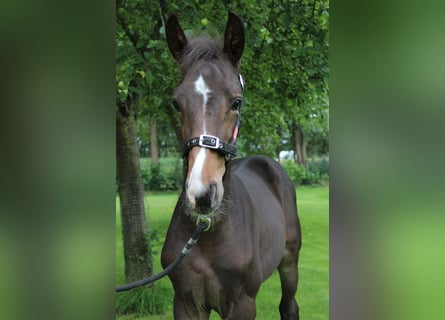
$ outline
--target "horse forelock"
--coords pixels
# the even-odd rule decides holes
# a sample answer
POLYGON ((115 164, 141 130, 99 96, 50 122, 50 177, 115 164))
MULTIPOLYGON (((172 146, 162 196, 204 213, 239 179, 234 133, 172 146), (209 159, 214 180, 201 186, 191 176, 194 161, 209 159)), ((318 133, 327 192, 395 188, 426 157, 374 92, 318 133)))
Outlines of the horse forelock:
POLYGON ((199 61, 207 61, 220 60, 224 58, 222 47, 222 43, 219 39, 215 39, 205 36, 196 37, 189 40, 181 59, 181 67, 183 71, 194 64, 199 61))

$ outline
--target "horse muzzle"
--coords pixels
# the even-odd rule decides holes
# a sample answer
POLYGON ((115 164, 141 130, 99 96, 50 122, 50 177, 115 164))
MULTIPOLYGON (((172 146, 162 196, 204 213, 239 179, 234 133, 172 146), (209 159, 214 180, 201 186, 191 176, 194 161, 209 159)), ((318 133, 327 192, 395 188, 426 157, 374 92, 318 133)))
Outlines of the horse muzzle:
POLYGON ((221 204, 223 198, 224 190, 222 181, 225 170, 225 165, 224 158, 220 156, 217 152, 204 148, 193 148, 190 152, 188 156, 189 165, 185 188, 188 205, 196 214, 208 215, 214 213, 221 204))
POLYGON ((217 214, 222 202, 224 191, 223 184, 219 185, 215 182, 211 182, 204 188, 199 191, 201 192, 195 193, 192 188, 186 188, 186 195, 188 207, 192 210, 194 214, 201 215, 212 215, 217 214))
POLYGON ((203 193, 195 195, 191 195, 188 199, 192 208, 199 214, 204 214, 204 215, 208 214, 213 211, 215 207, 219 206, 218 195, 218 188, 216 183, 210 183, 207 188, 203 193))

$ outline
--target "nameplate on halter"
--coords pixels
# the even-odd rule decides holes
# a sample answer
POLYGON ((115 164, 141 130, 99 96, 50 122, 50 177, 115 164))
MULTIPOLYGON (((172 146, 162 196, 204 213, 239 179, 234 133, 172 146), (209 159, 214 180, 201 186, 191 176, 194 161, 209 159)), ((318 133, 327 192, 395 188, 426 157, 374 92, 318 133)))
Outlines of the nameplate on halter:
POLYGON ((220 142, 218 137, 207 135, 201 135, 199 139, 199 146, 214 149, 218 149, 220 146, 220 142))

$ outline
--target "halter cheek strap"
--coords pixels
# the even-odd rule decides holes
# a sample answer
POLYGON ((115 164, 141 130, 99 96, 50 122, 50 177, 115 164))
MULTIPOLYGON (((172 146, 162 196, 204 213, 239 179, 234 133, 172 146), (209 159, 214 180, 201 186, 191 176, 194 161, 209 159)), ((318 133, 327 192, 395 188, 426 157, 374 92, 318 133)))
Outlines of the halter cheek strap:
POLYGON ((239 132, 239 130, 241 123, 241 118, 239 113, 238 112, 236 123, 232 137, 229 143, 234 144, 236 144, 236 140, 239 132))
MULTIPOLYGON (((240 116, 241 110, 239 110, 237 116, 236 124, 235 127, 230 143, 235 144, 236 144, 236 140, 239 133, 239 129, 241 125, 241 114, 240 116)), ((240 73, 238 77, 243 93, 244 91, 244 87, 245 85, 244 80, 241 74, 240 73)))

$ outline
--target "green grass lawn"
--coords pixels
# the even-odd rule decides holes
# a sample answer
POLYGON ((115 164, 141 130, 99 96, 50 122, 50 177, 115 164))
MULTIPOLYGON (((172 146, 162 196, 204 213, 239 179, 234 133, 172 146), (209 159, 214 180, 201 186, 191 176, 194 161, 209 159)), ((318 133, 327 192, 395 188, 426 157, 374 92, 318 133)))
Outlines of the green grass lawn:
MULTIPOLYGON (((297 202, 302 228, 303 245, 301 250, 299 266, 300 276, 297 300, 300 306, 300 319, 305 320, 329 319, 328 309, 329 277, 329 225, 328 200, 329 190, 327 186, 321 187, 297 187, 297 202)), ((159 239, 153 246, 155 274, 161 270, 160 261, 160 254, 163 242, 171 215, 178 197, 178 193, 166 193, 164 194, 151 194, 146 196, 145 201, 149 222, 159 239)), ((276 271, 262 286, 257 297, 257 320, 279 319, 278 307, 281 297, 280 280, 276 271)), ((149 320, 156 319, 173 319, 172 308, 173 291, 169 279, 165 277, 156 283, 157 289, 165 295, 168 303, 164 314, 148 316, 136 315, 122 315, 116 317, 120 320, 129 319, 149 320)), ((124 268, 118 198, 116 204, 116 277, 118 285, 124 283, 124 268)), ((216 313, 212 313, 210 319, 220 319, 216 313)))

